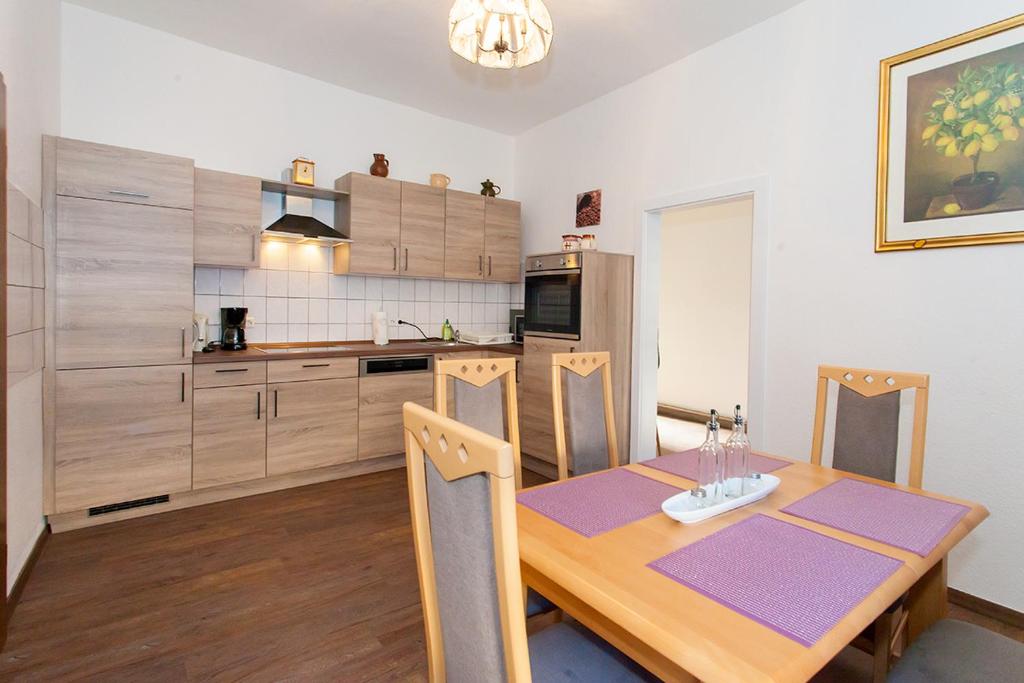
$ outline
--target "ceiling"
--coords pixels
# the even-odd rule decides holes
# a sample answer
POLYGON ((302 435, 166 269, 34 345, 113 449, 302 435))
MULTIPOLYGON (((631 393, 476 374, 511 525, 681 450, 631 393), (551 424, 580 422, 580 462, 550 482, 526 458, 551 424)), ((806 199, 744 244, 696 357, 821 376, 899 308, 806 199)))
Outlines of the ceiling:
POLYGON ((190 39, 200 43, 452 119, 511 134, 522 132, 797 4, 801 0, 546 0, 556 33, 547 59, 520 70, 495 70, 472 65, 450 51, 447 44, 447 16, 453 0, 261 0, 67 0, 77 4, 190 39))

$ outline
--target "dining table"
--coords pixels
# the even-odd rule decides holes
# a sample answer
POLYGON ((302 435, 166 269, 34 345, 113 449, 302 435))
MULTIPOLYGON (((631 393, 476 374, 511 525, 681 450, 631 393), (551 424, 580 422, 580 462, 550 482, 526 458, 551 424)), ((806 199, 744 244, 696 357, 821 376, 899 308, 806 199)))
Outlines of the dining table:
MULTIPOLYGON (((777 488, 761 500, 694 524, 683 524, 659 510, 606 530, 579 519, 574 529, 527 503, 581 478, 523 489, 517 507, 519 546, 523 582, 664 681, 784 682, 809 680, 898 600, 904 599, 908 643, 947 614, 947 555, 989 512, 981 505, 780 456, 760 454, 780 462, 773 474, 781 480, 777 488), (771 555, 807 570, 793 573, 801 582, 822 582, 822 586, 804 586, 826 597, 842 594, 847 577, 842 565, 815 575, 816 557, 798 544, 807 535, 884 565, 874 584, 855 595, 847 611, 809 638, 798 637, 803 621, 815 621, 796 606, 789 618, 796 636, 716 597, 712 591, 695 588, 660 571, 658 563, 714 535, 719 535, 744 522, 786 527, 763 558, 742 568, 748 580, 773 571, 771 555), (959 516, 939 531, 925 549, 910 550, 793 514, 796 503, 832 485, 854 485, 856 481, 909 493, 962 507, 959 516), (804 533, 805 529, 829 538, 804 533)), ((695 488, 694 480, 638 462, 615 468, 683 491, 695 488)), ((599 515, 629 499, 613 495, 588 514, 599 515)), ((788 609, 783 596, 763 595, 764 601, 777 612, 788 609)), ((586 517, 588 506, 570 503, 567 514, 586 517)), ((858 566, 862 559, 851 559, 836 560, 858 566)), ((582 476, 602 477, 612 470, 582 476)))

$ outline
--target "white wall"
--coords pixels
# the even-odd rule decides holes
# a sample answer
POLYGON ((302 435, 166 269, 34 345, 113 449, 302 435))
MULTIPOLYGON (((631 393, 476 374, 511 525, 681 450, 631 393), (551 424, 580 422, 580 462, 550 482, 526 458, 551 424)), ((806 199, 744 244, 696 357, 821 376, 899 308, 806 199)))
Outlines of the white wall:
MULTIPOLYGON (((59 40, 60 6, 57 0, 6 0, 0 4, 0 71, 4 76, 7 92, 8 156, 8 181, 38 207, 41 193, 41 135, 58 133, 59 127, 59 40)), ((42 513, 42 373, 36 370, 26 377, 21 375, 9 386, 7 422, 8 426, 7 498, 8 551, 6 581, 8 591, 27 559, 37 538, 44 528, 42 513)))
POLYGON ((724 415, 731 415, 736 404, 747 405, 751 286, 752 198, 742 198, 663 211, 661 217, 661 252, 660 291, 674 293, 659 300, 659 334, 660 364, 657 375, 657 403, 706 412, 713 407, 724 415))
MULTIPOLYGON (((391 164, 391 177, 427 183, 430 172, 442 172, 452 177, 452 187, 479 192, 479 182, 488 177, 503 186, 504 195, 514 196, 512 169, 513 138, 361 94, 74 5, 63 4, 61 135, 194 158, 197 166, 276 179, 299 153, 316 161, 317 185, 333 186, 333 179, 353 170, 367 172, 374 152, 386 152, 391 164)), ((295 36, 281 36, 282 40, 302 39, 295 36)))
POLYGON ((1019 391, 1024 312, 1019 296, 1024 244, 881 254, 873 253, 878 60, 1020 12, 1019 0, 998 0, 972 5, 926 2, 809 0, 795 8, 519 136, 516 142, 517 194, 524 204, 524 254, 557 248, 559 233, 572 224, 575 193, 603 187, 603 225, 596 230, 602 249, 631 253, 640 204, 658 197, 743 178, 767 175, 771 184, 767 301, 765 447, 771 451, 807 458, 810 447, 816 364, 825 362, 929 372, 932 379, 925 480, 928 489, 985 503, 992 515, 952 553, 950 584, 958 589, 1024 611, 1024 583, 1019 582, 1024 501, 1009 485, 1024 476, 1024 393, 1019 391))

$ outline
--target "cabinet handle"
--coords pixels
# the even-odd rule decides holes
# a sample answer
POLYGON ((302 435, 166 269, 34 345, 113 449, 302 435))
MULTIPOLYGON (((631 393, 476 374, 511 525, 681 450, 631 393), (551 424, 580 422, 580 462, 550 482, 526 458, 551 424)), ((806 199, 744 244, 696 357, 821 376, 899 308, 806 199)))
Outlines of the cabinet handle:
POLYGON ((489 278, 492 274, 492 256, 488 254, 488 274, 489 278))
POLYGON ((184 403, 185 401, 185 372, 181 372, 181 402, 184 403))
POLYGON ((238 368, 236 369, 219 369, 215 370, 215 373, 226 373, 247 372, 249 368, 238 368))
POLYGON ((408 272, 409 266, 409 252, 408 248, 404 248, 405 265, 404 270, 408 272))
POLYGON ((149 194, 137 192, 121 190, 109 190, 108 193, 114 195, 130 197, 141 198, 148 198, 151 196, 149 194))
POLYGON ((398 260, 397 247, 393 247, 393 270, 397 271, 398 269, 398 260))
POLYGON ((276 388, 274 391, 274 418, 278 417, 278 391, 276 388))
POLYGON ((252 255, 251 259, 255 265, 257 261, 257 244, 259 240, 259 236, 254 236, 251 247, 251 251, 252 255))
POLYGON ((479 255, 478 260, 479 275, 483 276, 483 255, 479 255))
POLYGON ((261 393, 259 390, 257 393, 257 420, 261 420, 261 393))
POLYGON ((182 358, 186 357, 185 346, 185 329, 184 326, 181 330, 181 352, 182 358))
POLYGON ((313 368, 326 367, 330 367, 330 363, 321 363, 317 364, 303 364, 302 367, 305 368, 313 368))

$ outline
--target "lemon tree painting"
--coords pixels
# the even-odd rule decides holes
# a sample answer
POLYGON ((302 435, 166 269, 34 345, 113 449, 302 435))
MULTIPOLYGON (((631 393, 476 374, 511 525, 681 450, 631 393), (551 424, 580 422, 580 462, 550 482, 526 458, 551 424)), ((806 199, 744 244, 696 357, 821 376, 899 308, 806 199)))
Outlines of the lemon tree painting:
POLYGON ((1024 123, 1024 45, 1016 45, 911 76, 908 80, 904 220, 908 222, 958 216, 1023 210, 1024 206, 1024 141, 1020 140, 1024 123))

